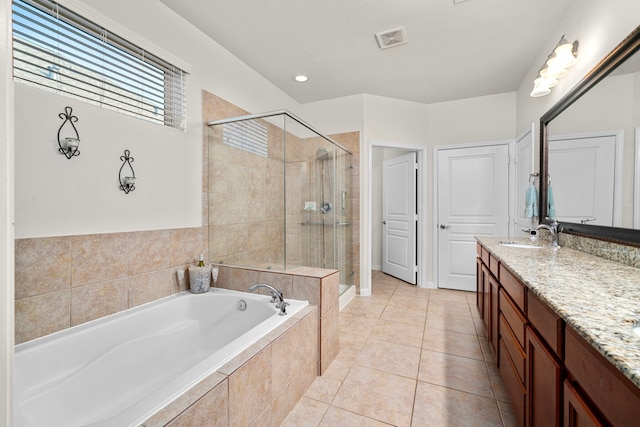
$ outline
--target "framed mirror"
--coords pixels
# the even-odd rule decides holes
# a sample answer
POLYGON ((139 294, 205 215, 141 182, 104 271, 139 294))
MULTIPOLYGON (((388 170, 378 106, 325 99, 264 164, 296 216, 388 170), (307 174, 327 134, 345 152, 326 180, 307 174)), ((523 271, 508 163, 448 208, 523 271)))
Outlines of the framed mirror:
POLYGON ((557 219, 563 232, 640 247, 640 209, 634 205, 640 204, 640 194, 634 198, 640 188, 639 160, 640 142, 640 25, 550 109, 540 118, 540 182, 539 201, 541 222, 549 223, 550 216, 557 219))

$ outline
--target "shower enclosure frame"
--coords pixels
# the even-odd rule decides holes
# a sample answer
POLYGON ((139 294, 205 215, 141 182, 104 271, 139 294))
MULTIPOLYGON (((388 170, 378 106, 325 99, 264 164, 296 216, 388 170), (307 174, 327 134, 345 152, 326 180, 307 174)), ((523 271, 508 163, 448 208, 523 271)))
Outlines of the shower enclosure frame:
MULTIPOLYGON (((283 219, 282 224, 282 263, 252 263, 250 259, 240 262, 228 261, 219 256, 212 248, 215 243, 215 236, 209 236, 209 262, 222 263, 286 271, 297 266, 327 268, 339 270, 341 284, 351 286, 353 279, 353 233, 350 214, 353 208, 347 208, 347 191, 351 192, 350 174, 352 153, 338 142, 320 132, 308 123, 286 110, 278 110, 268 112, 209 121, 205 123, 207 131, 207 143, 211 144, 211 131, 219 126, 251 121, 268 121, 273 127, 270 133, 275 129, 282 132, 282 174, 281 178, 283 219), (307 169, 307 191, 311 193, 312 169, 321 170, 312 161, 321 162, 324 172, 325 160, 332 160, 333 178, 337 184, 331 183, 333 199, 329 201, 329 211, 333 209, 332 218, 328 223, 325 216, 327 212, 324 197, 313 202, 304 202, 304 207, 296 205, 299 201, 289 200, 289 173, 295 169, 293 163, 300 160, 291 160, 289 152, 301 151, 306 139, 316 145, 306 145, 304 150, 314 154, 314 158, 308 157, 307 165, 301 169, 307 169), (289 231, 296 226, 301 226, 301 234, 306 233, 307 241, 302 243, 310 253, 317 249, 309 239, 310 227, 321 227, 322 238, 323 242, 327 227, 331 228, 333 248, 323 246, 321 250, 326 253, 330 251, 334 262, 328 265, 311 255, 307 255, 305 265, 291 263, 289 255, 293 252, 290 247, 289 231), (287 210, 294 202, 297 209, 304 210, 304 218, 292 225, 287 210), (311 133, 313 138, 294 137, 295 133, 289 130, 294 127, 311 133), (338 165, 340 161, 345 169, 340 177, 343 187, 338 185, 338 165), (305 220, 312 214, 319 215, 321 221, 305 220), (328 155, 321 159, 317 155, 322 150, 328 151, 328 155), (281 117, 283 121, 282 126, 272 123, 281 117), (301 142, 298 147, 290 146, 296 143, 301 142), (318 137, 320 142, 310 141, 318 137), (343 214, 342 218, 337 218, 338 213, 343 214), (293 120, 294 126, 287 120, 293 120), (339 155, 345 160, 338 160, 339 155), (294 140, 289 143, 288 138, 294 140)), ((212 166, 216 159, 209 153, 208 180, 216 179, 215 166, 212 166)), ((206 194, 211 198, 213 186, 210 180, 206 194)), ((215 201, 209 201, 209 210, 215 209, 215 201)), ((213 214, 209 213, 209 226, 212 231, 212 219, 213 214)), ((324 186, 324 177, 320 177, 320 185, 324 186)), ((218 135, 219 142, 224 138, 218 135)))

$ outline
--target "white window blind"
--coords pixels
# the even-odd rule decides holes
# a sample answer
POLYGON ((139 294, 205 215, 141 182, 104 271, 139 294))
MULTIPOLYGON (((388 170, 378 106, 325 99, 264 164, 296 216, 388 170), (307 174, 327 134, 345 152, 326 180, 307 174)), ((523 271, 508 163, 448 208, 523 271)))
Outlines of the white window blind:
POLYGON ((268 143, 267 145, 268 132, 267 125, 261 121, 251 120, 237 121, 223 124, 223 143, 264 157, 268 157, 268 143))
POLYGON ((185 83, 186 73, 180 69, 51 0, 13 0, 13 69, 14 79, 51 91, 181 130, 185 130, 185 83))

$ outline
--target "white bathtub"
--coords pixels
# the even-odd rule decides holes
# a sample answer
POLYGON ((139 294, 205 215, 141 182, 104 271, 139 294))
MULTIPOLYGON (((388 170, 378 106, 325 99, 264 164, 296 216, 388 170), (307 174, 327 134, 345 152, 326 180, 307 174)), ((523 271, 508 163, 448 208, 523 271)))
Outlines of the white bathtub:
POLYGON ((308 303, 289 299, 288 316, 278 316, 278 311, 267 296, 216 289, 204 294, 181 293, 16 346, 14 378, 14 426, 126 426, 139 424, 286 320, 308 303), (237 307, 242 299, 247 304, 243 312, 237 307))

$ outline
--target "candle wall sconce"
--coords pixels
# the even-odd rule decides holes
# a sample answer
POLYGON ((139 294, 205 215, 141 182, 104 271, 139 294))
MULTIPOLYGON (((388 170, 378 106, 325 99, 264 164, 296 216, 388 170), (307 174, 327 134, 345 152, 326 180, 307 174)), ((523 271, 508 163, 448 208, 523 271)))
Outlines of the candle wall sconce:
POLYGON ((59 117, 64 120, 58 131, 57 137, 59 146, 59 152, 64 155, 67 159, 71 159, 72 157, 80 155, 79 146, 80 140, 79 135, 74 123, 78 121, 77 116, 72 116, 72 107, 65 107, 65 112, 59 114, 59 117), (63 132, 63 128, 68 124, 69 124, 71 128, 70 130, 68 125, 63 132), (62 137, 62 134, 72 135, 70 136, 62 137))
POLYGON ((119 171, 119 177, 120 189, 127 194, 135 189, 136 176, 131 164, 134 160, 134 158, 130 156, 130 150, 124 150, 124 155, 119 157, 121 161, 123 161, 122 165, 119 171), (129 169, 124 169, 126 165, 129 169))

